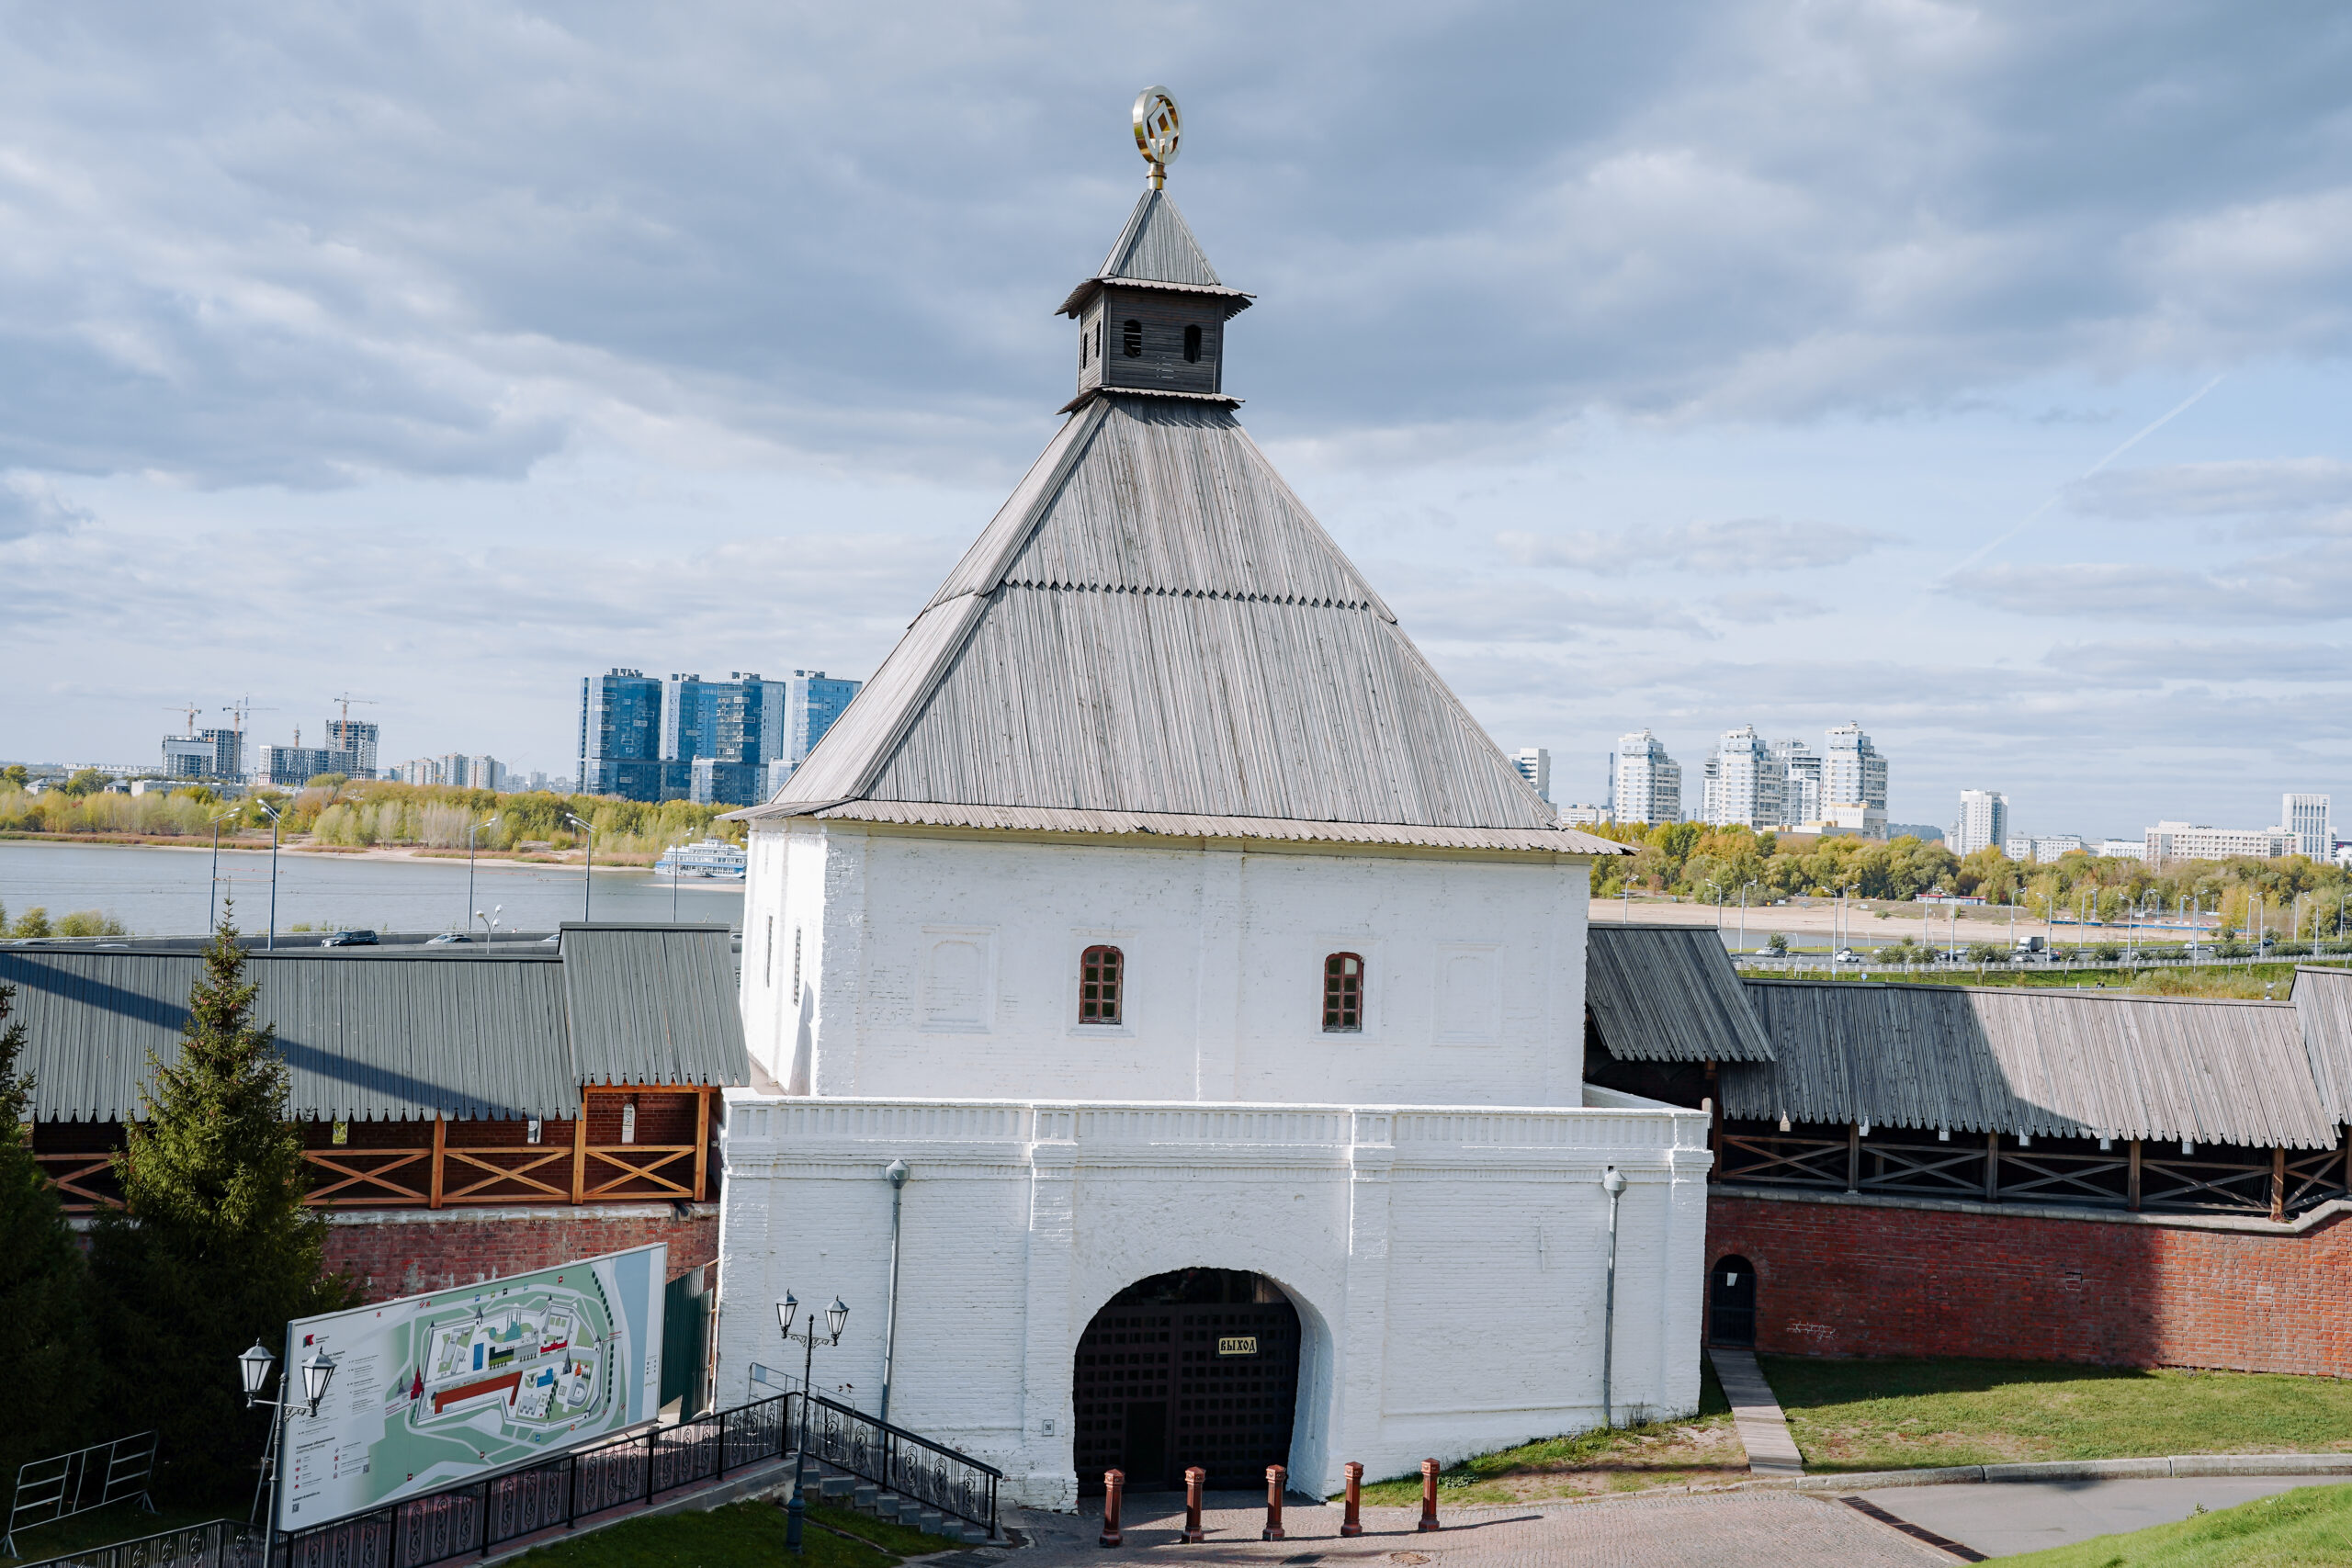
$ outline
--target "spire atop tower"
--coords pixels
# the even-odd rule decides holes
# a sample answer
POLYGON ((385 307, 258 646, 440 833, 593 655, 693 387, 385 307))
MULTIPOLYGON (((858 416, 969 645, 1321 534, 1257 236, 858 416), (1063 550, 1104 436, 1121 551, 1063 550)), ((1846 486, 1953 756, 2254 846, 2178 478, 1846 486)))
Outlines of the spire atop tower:
POLYGON ((1148 165, 1148 182, 1153 190, 1164 189, 1167 164, 1174 161, 1181 148, 1181 115, 1176 101, 1164 86, 1153 85, 1143 90, 1136 97, 1131 113, 1136 146, 1148 165))

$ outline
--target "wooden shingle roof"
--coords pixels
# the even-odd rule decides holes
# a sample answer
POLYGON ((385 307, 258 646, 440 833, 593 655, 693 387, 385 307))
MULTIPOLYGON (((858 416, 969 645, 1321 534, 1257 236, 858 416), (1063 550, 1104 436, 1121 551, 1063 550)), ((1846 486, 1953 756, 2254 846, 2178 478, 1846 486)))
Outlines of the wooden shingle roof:
MULTIPOLYGON (((1401 631, 1392 613, 1221 402, 1113 391, 1089 398, 1068 420, 877 671, 773 801, 738 817, 813 816, 1029 829, 1306 839, 1605 855, 1630 852, 1598 836, 1565 829, 1401 631)), ((1147 192, 1106 261, 1104 276, 1191 288, 1223 288, 1165 193, 1147 192)))
POLYGON ((1655 1062, 1770 1062, 1774 1053, 1718 932, 1710 928, 1595 922, 1588 930, 1587 1003, 1609 1054, 1622 1060, 1655 1062))

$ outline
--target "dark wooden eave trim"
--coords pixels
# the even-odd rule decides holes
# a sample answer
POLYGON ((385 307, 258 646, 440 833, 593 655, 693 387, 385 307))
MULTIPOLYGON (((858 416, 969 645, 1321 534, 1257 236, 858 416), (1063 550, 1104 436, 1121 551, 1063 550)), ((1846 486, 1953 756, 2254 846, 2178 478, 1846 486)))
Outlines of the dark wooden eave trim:
POLYGON ((1097 276, 1080 282, 1053 314, 1076 317, 1090 304, 1096 293, 1110 286, 1178 294, 1220 298, 1227 301, 1227 320, 1253 304, 1254 296, 1222 286, 1195 285, 1122 276, 1097 276))
POLYGON ((1083 390, 1055 412, 1060 414, 1069 414, 1081 410, 1097 398, 1106 396, 1132 396, 1211 403, 1231 408, 1241 406, 1243 400, 1221 393, 1202 393, 1156 389, 1099 386, 1083 390))

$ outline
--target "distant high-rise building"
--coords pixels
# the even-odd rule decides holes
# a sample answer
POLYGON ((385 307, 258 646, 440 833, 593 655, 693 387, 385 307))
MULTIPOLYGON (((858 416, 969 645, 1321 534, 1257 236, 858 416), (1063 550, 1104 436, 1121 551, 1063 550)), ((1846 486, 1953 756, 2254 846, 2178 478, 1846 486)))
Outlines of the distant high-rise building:
POLYGON ((444 783, 442 765, 438 761, 429 758, 417 758, 401 764, 393 770, 395 775, 401 782, 419 785, 436 785, 444 783))
POLYGON ((241 781, 243 777, 241 732, 232 729, 204 729, 190 735, 164 738, 161 771, 169 778, 220 782, 241 781))
POLYGON ((582 793, 651 802, 662 798, 662 764, 660 754, 662 682, 636 670, 615 667, 605 675, 582 678, 577 772, 582 793))
POLYGON ((341 753, 341 761, 335 770, 356 779, 373 779, 377 774, 379 728, 376 722, 334 718, 327 721, 325 726, 329 750, 341 753))
POLYGON ((506 769, 493 755, 475 754, 465 758, 467 785, 471 788, 500 792, 506 787, 506 769))
POLYGON ((1547 748, 1524 748, 1516 752, 1512 759, 1513 766, 1542 799, 1550 802, 1550 757, 1547 748))
POLYGON ((2331 796, 2324 794, 2288 794, 2282 796, 2280 822, 2295 838, 2296 852, 2323 863, 2332 856, 2335 846, 2332 824, 2331 796))
POLYGON ((783 758, 796 763, 804 761, 849 705, 864 683, 854 681, 829 678, 823 671, 795 671, 786 685, 786 714, 787 746, 783 758))
POLYGON ((1758 829, 1779 826, 1783 820, 1781 802, 1782 765, 1750 725, 1723 734, 1706 766, 1702 818, 1712 826, 1743 825, 1758 829))
POLYGON ((264 745, 255 748, 255 758, 252 774, 252 783, 298 789, 318 775, 341 772, 342 753, 325 749, 290 745, 264 745))
POLYGON ((1988 847, 2007 846, 2008 815, 2006 795, 1997 792, 1973 789, 1961 791, 1959 816, 1950 840, 1951 851, 1962 857, 1988 847))
POLYGON ((1801 739, 1788 739, 1771 742, 1770 750, 1781 768, 1781 823, 1792 827, 1818 820, 1822 817, 1823 791, 1823 759, 1801 739))
POLYGON ((1682 821, 1682 780, 1680 765, 1668 756, 1663 744, 1647 729, 1621 737, 1614 764, 1611 805, 1616 821, 1623 823, 1669 824, 1682 821))
POLYGON ((1879 753, 1856 722, 1828 731, 1822 773, 1822 818, 1869 835, 1884 833, 1888 795, 1886 759, 1879 753))

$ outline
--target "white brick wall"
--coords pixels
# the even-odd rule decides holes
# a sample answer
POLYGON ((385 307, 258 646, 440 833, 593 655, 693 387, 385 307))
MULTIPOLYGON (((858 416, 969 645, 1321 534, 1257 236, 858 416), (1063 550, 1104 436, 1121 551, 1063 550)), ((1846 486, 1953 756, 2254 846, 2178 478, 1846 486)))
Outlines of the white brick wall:
POLYGON ((1611 1162, 1629 1176, 1621 1224, 1615 1393, 1621 1418, 1636 1404, 1662 1416, 1695 1409, 1707 1118, 1594 1090, 1595 1110, 769 1098, 736 1089, 726 1097, 718 1392, 722 1404, 748 1398, 751 1362, 799 1369, 777 1338, 772 1303, 788 1286, 806 1303, 841 1295, 853 1309, 842 1347, 819 1350, 816 1381, 870 1411, 878 1402, 892 1157, 908 1161, 894 1420, 1005 1469, 1014 1500, 1065 1507, 1072 1503, 1071 1360, 1083 1328, 1108 1298, 1136 1280, 1188 1266, 1253 1270, 1276 1280, 1299 1309, 1305 1339, 1291 1471, 1304 1488, 1336 1491, 1344 1461, 1362 1461, 1373 1476, 1598 1424, 1607 1203, 1600 1176, 1611 1162))
POLYGON ((780 1083, 829 1096, 1050 1095, 1173 1100, 1326 1100, 1575 1105, 1581 1072, 1587 865, 1570 859, 1190 841, 1171 847, 910 831, 797 819, 753 825, 742 998, 751 1049, 780 1083), (1096 942, 1119 946, 1126 958, 1125 1019, 1114 1030, 1077 1021, 1079 954, 1096 942), (1366 958, 1366 1025, 1360 1034, 1321 1031, 1322 962, 1340 950, 1366 958), (790 984, 794 935, 799 935, 804 994, 796 1004, 790 984))

